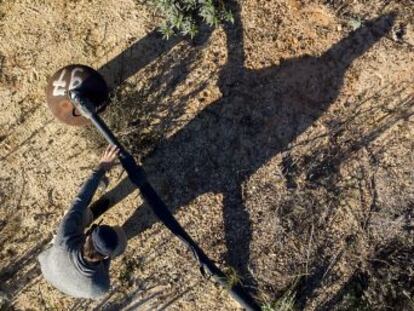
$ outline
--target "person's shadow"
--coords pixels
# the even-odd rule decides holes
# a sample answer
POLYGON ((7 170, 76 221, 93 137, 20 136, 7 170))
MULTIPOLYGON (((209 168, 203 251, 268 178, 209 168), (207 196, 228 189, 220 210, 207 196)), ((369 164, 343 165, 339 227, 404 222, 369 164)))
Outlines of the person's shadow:
MULTIPOLYGON (((149 172, 150 180, 161 180, 169 186, 163 197, 173 212, 205 193, 223 194, 223 212, 227 253, 227 263, 236 269, 246 284, 254 286, 255 282, 248 268, 250 242, 253 234, 248 210, 243 204, 243 185, 260 167, 277 154, 285 150, 289 143, 293 141, 319 118, 336 99, 342 86, 345 72, 351 63, 365 52, 391 29, 395 15, 386 15, 370 21, 334 45, 320 57, 304 56, 283 61, 280 65, 258 70, 251 70, 244 68, 243 31, 238 4, 234 2, 232 8, 235 18, 235 24, 224 28, 227 38, 228 60, 221 72, 218 84, 223 96, 203 110, 181 130, 171 137, 163 141, 143 162, 143 167, 149 172)), ((144 205, 137 208, 125 223, 124 227, 129 238, 133 238, 158 220, 151 213, 148 206, 144 205)), ((94 208, 102 205, 106 209, 114 205, 134 189, 127 178, 94 204, 94 208)), ((200 205, 200 209, 208 209, 200 205)))

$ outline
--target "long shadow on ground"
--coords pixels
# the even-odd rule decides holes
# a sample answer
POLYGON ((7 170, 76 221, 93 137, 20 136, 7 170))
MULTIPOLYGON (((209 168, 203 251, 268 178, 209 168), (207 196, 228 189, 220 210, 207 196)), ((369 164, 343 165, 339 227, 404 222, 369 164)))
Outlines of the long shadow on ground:
MULTIPOLYGON (((285 150, 289 144, 317 120, 337 97, 341 88, 346 70, 353 61, 361 55, 390 30, 394 19, 393 15, 386 15, 371 21, 334 45, 320 57, 305 56, 286 60, 278 66, 273 66, 260 70, 250 70, 243 67, 244 61, 243 31, 240 15, 240 8, 233 2, 233 10, 235 17, 235 24, 225 28, 227 39, 228 61, 221 71, 219 82, 222 98, 211 104, 197 115, 190 123, 172 137, 163 141, 153 154, 144 161, 143 166, 157 169, 153 176, 163 179, 170 185, 167 203, 173 212, 202 194, 210 192, 224 194, 223 209, 227 250, 227 262, 238 270, 246 283, 255 286, 255 281, 248 268, 250 242, 253 234, 249 214, 242 201, 242 184, 264 164, 275 155, 285 150)), ((136 209, 124 225, 129 237, 134 237, 157 221, 145 205, 136 209)), ((116 187, 95 204, 101 204, 108 208, 117 202, 134 189, 126 178, 116 187)))

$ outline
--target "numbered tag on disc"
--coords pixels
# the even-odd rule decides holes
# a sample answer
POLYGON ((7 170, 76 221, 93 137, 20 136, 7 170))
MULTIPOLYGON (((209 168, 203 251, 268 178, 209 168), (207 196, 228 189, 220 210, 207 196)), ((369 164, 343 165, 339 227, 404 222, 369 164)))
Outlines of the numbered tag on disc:
POLYGON ((89 120, 80 115, 79 111, 73 106, 69 98, 68 92, 69 90, 78 89, 95 104, 97 113, 103 111, 108 103, 108 88, 106 83, 102 76, 95 70, 85 65, 69 65, 57 71, 49 80, 46 92, 48 105, 53 114, 61 121, 69 125, 82 126, 88 124, 89 120))

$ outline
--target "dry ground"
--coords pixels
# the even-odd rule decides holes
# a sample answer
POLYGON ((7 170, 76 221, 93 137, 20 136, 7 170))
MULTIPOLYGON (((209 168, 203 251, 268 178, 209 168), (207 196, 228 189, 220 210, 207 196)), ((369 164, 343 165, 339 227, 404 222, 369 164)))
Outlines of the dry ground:
POLYGON ((234 7, 236 21, 233 26, 204 32, 194 41, 176 39, 166 42, 153 32, 161 19, 149 7, 130 0, 12 1, 0 1, 0 225, 0 290, 10 309, 21 310, 238 310, 237 306, 223 290, 201 278, 188 252, 153 216, 137 191, 133 191, 119 166, 110 173, 112 191, 105 196, 113 206, 103 218, 109 224, 124 223, 131 237, 126 255, 112 264, 113 291, 101 301, 77 300, 65 296, 44 282, 34 258, 49 241, 58 223, 80 185, 95 164, 105 143, 90 128, 70 128, 56 121, 46 107, 44 92, 48 77, 61 67, 73 63, 83 63, 99 69, 114 89, 113 102, 103 116, 146 169, 154 185, 179 220, 206 252, 223 268, 232 265, 262 303, 275 308, 283 302, 297 309, 314 310, 414 310, 413 236, 414 220, 413 156, 414 4, 412 0, 390 1, 244 0, 234 7))

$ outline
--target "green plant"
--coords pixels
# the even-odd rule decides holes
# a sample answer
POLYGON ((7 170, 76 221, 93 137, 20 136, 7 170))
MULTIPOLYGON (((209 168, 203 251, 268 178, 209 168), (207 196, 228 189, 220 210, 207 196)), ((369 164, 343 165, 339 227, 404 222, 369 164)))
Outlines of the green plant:
POLYGON ((277 300, 272 303, 267 303, 263 305, 262 306, 262 311, 294 311, 295 309, 295 294, 292 290, 288 290, 284 295, 277 300))
POLYGON ((295 309, 295 297, 294 293, 288 293, 288 294, 282 297, 276 301, 272 303, 266 303, 261 306, 262 311, 294 311, 295 309))
POLYGON ((294 311, 297 309, 295 305, 296 301, 296 293, 294 289, 297 286, 298 280, 297 278, 290 287, 277 299, 273 301, 269 301, 269 299, 265 297, 264 299, 265 303, 261 305, 261 310, 264 311, 294 311))
POLYGON ((242 280, 240 276, 234 268, 230 267, 225 273, 227 278, 227 284, 226 288, 229 289, 236 285, 241 283, 242 280))
POLYGON ((203 22, 212 27, 216 27, 225 22, 229 22, 233 23, 234 20, 231 11, 226 8, 223 0, 149 0, 150 3, 164 16, 165 20, 161 27, 161 32, 165 38, 168 38, 175 34, 180 33, 184 35, 188 35, 192 38, 198 33, 200 24, 203 22))

